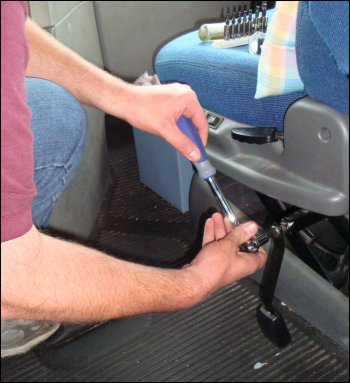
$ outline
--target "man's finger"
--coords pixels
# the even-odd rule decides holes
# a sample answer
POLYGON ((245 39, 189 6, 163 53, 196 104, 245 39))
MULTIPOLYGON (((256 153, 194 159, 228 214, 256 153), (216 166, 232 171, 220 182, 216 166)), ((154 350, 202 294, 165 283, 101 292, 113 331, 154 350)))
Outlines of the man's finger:
POLYGON ((202 246, 204 246, 208 243, 213 242, 215 239, 214 223, 212 218, 208 218, 205 224, 203 236, 202 246))
POLYGON ((202 108, 197 100, 193 100, 186 108, 183 114, 185 117, 191 119, 192 122, 197 129, 204 146, 207 144, 208 136, 208 123, 206 117, 202 108))
POLYGON ((225 237, 227 233, 226 230, 224 223, 224 221, 222 216, 220 213, 216 213, 212 216, 213 222, 214 220, 215 232, 215 240, 219 240, 224 237, 225 237))
POLYGON ((239 246, 250 239, 257 233, 258 229, 258 227, 256 223, 252 221, 249 221, 238 226, 229 233, 226 238, 232 241, 234 241, 238 248, 238 246, 239 246))
POLYGON ((233 228, 232 225, 229 220, 228 217, 225 217, 224 220, 224 222, 226 230, 227 233, 231 232, 233 228))

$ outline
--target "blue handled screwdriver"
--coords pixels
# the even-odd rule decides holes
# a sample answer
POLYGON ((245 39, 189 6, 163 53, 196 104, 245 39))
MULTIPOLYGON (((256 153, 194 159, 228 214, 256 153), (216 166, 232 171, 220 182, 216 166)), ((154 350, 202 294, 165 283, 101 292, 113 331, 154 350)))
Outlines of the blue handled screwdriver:
POLYGON ((234 228, 240 224, 227 201, 217 183, 215 179, 216 170, 210 162, 207 156, 205 149, 198 133, 197 129, 190 120, 183 116, 178 119, 177 124, 179 128, 192 142, 196 144, 200 151, 201 155, 200 160, 194 163, 199 175, 203 180, 207 181, 217 200, 224 213, 228 219, 232 226, 234 228))

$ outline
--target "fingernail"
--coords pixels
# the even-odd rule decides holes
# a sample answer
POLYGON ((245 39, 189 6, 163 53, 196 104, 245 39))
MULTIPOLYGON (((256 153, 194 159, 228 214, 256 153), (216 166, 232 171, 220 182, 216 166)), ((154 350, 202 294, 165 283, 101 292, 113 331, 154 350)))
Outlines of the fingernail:
POLYGON ((246 224, 245 223, 244 230, 247 234, 251 234, 252 232, 256 231, 257 226, 256 223, 252 222, 250 222, 246 224))

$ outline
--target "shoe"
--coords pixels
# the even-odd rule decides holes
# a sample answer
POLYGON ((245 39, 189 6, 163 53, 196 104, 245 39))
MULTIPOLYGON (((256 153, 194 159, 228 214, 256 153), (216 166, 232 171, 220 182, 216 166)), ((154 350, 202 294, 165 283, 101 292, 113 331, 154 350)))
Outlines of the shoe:
POLYGON ((57 331, 60 326, 60 323, 52 323, 43 321, 21 320, 1 320, 1 358, 22 354, 28 351, 48 338, 57 331))

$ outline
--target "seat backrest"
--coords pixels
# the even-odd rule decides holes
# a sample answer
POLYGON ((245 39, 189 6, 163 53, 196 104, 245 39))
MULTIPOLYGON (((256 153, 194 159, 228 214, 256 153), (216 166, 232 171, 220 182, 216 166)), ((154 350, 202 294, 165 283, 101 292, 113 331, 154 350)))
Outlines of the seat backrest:
POLYGON ((298 12, 296 38, 296 47, 298 67, 301 78, 305 86, 305 90, 311 97, 324 103, 345 114, 349 115, 349 1, 333 1, 329 2, 321 1, 300 1, 298 12))

